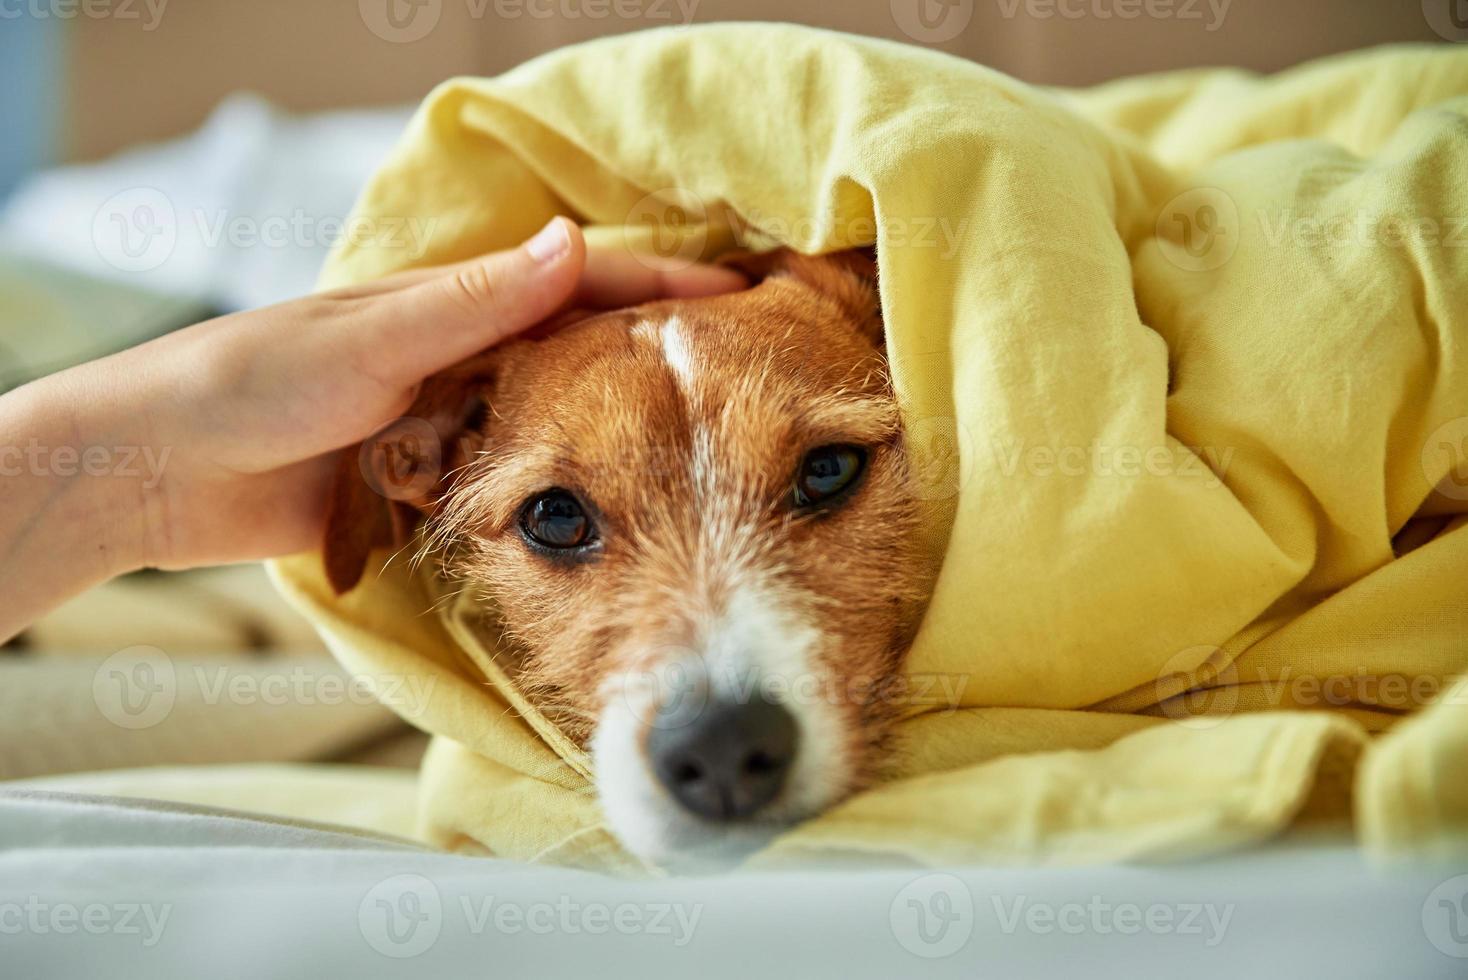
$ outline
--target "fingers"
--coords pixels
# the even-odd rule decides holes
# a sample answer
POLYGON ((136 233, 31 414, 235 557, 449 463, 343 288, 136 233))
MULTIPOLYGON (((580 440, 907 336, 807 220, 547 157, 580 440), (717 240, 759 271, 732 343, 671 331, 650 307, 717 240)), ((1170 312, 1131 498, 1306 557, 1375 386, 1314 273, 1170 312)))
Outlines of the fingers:
POLYGON ((433 373, 445 369, 545 319, 562 307, 576 292, 586 260, 586 247, 580 231, 571 220, 559 216, 519 248, 442 268, 391 291, 369 297, 361 307, 364 322, 353 323, 350 342, 359 349, 371 351, 377 377, 412 384, 433 373))
POLYGON ((354 317, 346 342, 371 354, 374 374, 386 380, 411 384, 462 361, 549 318, 569 304, 600 308, 626 307, 657 299, 707 296, 746 288, 746 277, 731 269, 700 264, 688 266, 611 250, 588 251, 580 229, 569 218, 557 217, 519 248, 440 267, 412 270, 359 287, 329 294, 337 300, 358 302, 361 315, 354 317))
MULTIPOLYGON (((588 249, 581 281, 574 295, 576 305, 608 309, 637 304, 661 298, 680 298, 713 295, 747 288, 748 278, 733 269, 699 263, 687 267, 682 263, 607 249, 588 249)), ((482 266, 485 256, 457 263, 408 270, 355 286, 334 290, 331 295, 340 299, 353 299, 390 293, 482 266)))
POLYGON ((683 265, 645 256, 635 256, 629 253, 598 249, 589 252, 575 299, 577 305, 609 309, 634 305, 662 298, 680 298, 713 295, 746 288, 749 284, 743 275, 731 269, 703 264, 683 265))

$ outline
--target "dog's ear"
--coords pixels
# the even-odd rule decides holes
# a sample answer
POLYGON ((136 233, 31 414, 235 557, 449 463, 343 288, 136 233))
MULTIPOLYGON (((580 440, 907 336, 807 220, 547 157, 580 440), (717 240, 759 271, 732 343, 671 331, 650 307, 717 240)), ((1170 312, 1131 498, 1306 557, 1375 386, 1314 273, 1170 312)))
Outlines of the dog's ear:
POLYGON ((768 252, 756 253, 741 251, 725 254, 717 262, 736 269, 756 283, 775 278, 793 279, 833 299, 869 339, 880 346, 884 340, 877 280, 877 265, 874 249, 856 249, 816 256, 806 255, 783 247, 768 252))
POLYGON ((340 453, 327 505, 323 553, 326 576, 338 596, 350 591, 359 583, 374 548, 398 547, 410 540, 420 518, 435 507, 451 475, 470 460, 482 445, 494 376, 493 353, 481 356, 425 381, 408 412, 356 447, 340 453))

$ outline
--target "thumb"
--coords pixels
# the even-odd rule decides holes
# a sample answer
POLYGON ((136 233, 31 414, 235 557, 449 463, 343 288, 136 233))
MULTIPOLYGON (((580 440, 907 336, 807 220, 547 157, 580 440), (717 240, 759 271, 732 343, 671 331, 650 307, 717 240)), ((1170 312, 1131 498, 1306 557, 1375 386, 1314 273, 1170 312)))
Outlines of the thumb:
POLYGON ((442 269, 442 273, 402 289, 379 295, 370 304, 368 322, 354 327, 354 341, 381 352, 382 369, 410 384, 460 362, 550 317, 575 293, 587 257, 582 231, 569 218, 556 217, 524 244, 511 250, 494 253, 442 269))

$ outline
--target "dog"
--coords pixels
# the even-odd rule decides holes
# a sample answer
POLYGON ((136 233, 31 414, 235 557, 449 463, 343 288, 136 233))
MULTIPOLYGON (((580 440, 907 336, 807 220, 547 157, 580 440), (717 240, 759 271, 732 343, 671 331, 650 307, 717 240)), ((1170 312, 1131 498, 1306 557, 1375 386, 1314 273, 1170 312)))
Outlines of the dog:
POLYGON ((382 451, 344 454, 329 509, 324 553, 329 580, 340 594, 357 585, 372 547, 406 543, 421 520, 422 541, 451 579, 476 592, 513 647, 513 675, 527 697, 591 753, 598 794, 609 828, 631 852, 663 865, 746 853, 780 830, 823 811, 878 778, 902 707, 900 669, 933 582, 918 545, 919 503, 887 367, 874 263, 860 251, 816 258, 783 250, 731 260, 756 284, 746 291, 709 298, 670 300, 583 317, 538 339, 511 341, 425 384, 410 415, 431 425, 443 449, 379 441, 382 451), (382 496, 388 472, 409 491, 382 496))

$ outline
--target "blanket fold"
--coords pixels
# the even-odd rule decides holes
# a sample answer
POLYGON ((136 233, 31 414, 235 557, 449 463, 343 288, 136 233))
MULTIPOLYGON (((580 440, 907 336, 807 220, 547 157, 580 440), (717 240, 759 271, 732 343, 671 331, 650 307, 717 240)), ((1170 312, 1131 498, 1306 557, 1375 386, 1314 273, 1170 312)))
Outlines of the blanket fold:
MULTIPOLYGON (((497 79, 455 79, 432 94, 357 206, 365 218, 421 217, 434 231, 422 257, 378 244, 344 242, 324 271, 328 288, 516 244, 555 213, 570 213, 600 242, 690 259, 781 244, 812 253, 876 243, 891 366, 927 509, 928 545, 942 572, 907 667, 920 689, 947 693, 911 706, 890 780, 782 837, 754 861, 850 851, 916 860, 1063 863, 1200 854, 1261 839, 1304 821, 1354 821, 1361 841, 1383 855, 1452 849, 1468 842, 1468 691, 1453 685, 1468 661, 1468 50, 1394 47, 1319 62, 1270 78, 1212 70, 1131 80, 1082 92, 1047 92, 934 52, 785 25, 718 25, 629 35, 556 52, 497 79)), ((348 666, 366 673, 427 672, 437 687, 411 721, 440 737, 424 766, 423 831, 435 843, 507 856, 637 870, 600 826, 587 758, 524 700, 494 662, 499 639, 430 572, 381 555, 356 593, 333 598, 315 555, 278 563, 276 578, 348 666)))

